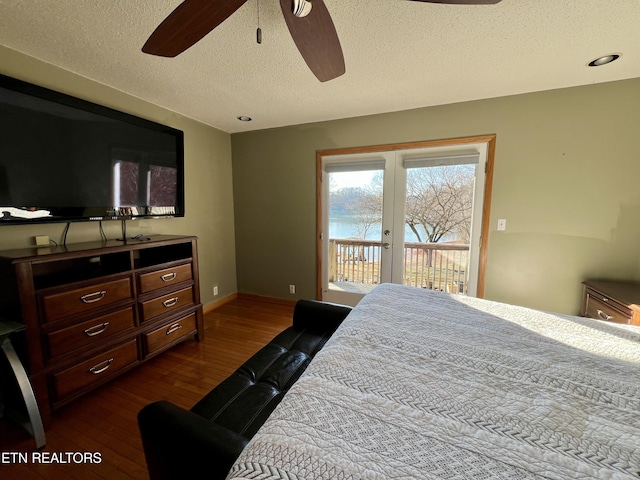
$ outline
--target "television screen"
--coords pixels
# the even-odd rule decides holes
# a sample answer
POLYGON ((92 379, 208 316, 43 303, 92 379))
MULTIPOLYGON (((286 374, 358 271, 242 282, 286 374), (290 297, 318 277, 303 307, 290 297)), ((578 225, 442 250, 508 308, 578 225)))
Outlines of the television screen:
POLYGON ((8 77, 0 75, 0 225, 91 220, 106 220, 184 216, 184 152, 182 131, 8 77))

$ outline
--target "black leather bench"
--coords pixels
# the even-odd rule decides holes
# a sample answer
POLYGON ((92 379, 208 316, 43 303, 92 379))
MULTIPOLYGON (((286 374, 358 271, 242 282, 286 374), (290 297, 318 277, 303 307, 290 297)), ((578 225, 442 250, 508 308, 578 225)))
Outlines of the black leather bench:
POLYGON ((276 337, 209 393, 188 411, 166 401, 159 401, 148 405, 139 412, 138 423, 151 480, 194 478, 204 473, 207 478, 224 479, 236 458, 306 368, 313 357, 324 345, 350 311, 350 307, 311 300, 299 300, 295 306, 292 325, 276 337))

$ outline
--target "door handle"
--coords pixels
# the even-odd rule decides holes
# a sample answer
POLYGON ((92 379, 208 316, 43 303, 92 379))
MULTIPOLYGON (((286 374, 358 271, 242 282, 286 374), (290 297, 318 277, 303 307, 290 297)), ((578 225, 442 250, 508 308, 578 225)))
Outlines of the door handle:
POLYGON ((391 246, 390 243, 383 243, 382 245, 384 249, 388 249, 386 250, 390 249, 391 246))

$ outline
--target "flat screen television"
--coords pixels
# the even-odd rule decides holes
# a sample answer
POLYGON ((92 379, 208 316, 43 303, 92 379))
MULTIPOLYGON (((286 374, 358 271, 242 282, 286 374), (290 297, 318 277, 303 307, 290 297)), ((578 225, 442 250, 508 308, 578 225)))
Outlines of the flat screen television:
POLYGON ((119 220, 184 216, 184 140, 182 131, 6 76, 0 75, 0 225, 100 220, 119 220))

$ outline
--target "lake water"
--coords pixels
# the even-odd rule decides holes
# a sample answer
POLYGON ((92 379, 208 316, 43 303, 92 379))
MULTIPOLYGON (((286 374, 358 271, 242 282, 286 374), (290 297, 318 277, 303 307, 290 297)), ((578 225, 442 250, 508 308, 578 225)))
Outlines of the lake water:
MULTIPOLYGON (((349 215, 332 215, 329 220, 329 238, 339 239, 359 238, 357 226, 357 219, 349 215)), ((382 237, 382 227, 380 223, 378 223, 371 226, 369 229, 365 239, 370 240, 380 240, 382 237)), ((405 225, 405 242, 417 242, 419 241, 408 225, 405 225)))

